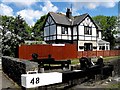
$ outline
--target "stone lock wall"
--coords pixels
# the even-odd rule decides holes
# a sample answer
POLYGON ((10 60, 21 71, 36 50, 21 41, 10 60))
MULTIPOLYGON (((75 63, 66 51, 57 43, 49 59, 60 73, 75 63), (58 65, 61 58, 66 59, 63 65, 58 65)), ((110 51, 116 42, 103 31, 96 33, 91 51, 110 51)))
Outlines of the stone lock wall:
POLYGON ((38 72, 38 63, 29 61, 27 60, 22 60, 20 59, 7 56, 3 56, 2 59, 2 68, 3 72, 9 76, 9 77, 19 85, 21 86, 21 74, 25 74, 29 71, 33 71, 37 70, 38 72))

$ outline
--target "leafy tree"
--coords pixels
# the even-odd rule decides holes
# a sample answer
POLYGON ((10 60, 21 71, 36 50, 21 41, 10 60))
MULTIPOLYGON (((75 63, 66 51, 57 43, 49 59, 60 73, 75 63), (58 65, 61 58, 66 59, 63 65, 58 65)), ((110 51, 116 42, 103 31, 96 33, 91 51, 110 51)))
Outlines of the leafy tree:
POLYGON ((46 20, 47 15, 42 16, 38 21, 37 19, 37 21, 32 29, 32 30, 34 37, 35 40, 42 40, 43 30, 43 25, 45 22, 45 18, 46 20))
POLYGON ((0 15, 1 20, 0 25, 2 28, 1 27, 2 31, 2 54, 5 55, 16 57, 18 57, 18 47, 20 43, 24 42, 24 40, 32 39, 31 38, 31 30, 30 28, 25 21, 25 20, 22 19, 20 15, 18 15, 18 16, 14 18, 15 17, 1 16, 0 15))
POLYGON ((12 53, 10 49, 11 35, 11 33, 9 29, 10 28, 13 28, 9 26, 11 26, 11 24, 10 22, 12 22, 14 18, 13 17, 1 16, 0 15, 1 20, 0 24, 2 33, 2 54, 5 55, 10 55, 12 53))
POLYGON ((117 34, 116 29, 115 30, 117 23, 117 17, 115 16, 106 16, 101 15, 93 17, 94 21, 102 28, 103 32, 102 31, 103 39, 104 40, 105 40, 111 43, 110 44, 110 46, 112 50, 115 44, 115 36, 113 35, 117 34))
POLYGON ((27 40, 31 39, 31 36, 30 36, 32 32, 31 29, 25 21, 26 20, 22 20, 24 19, 20 17, 22 16, 18 15, 15 19, 13 25, 14 28, 13 33, 15 33, 15 35, 17 35, 21 37, 23 38, 21 39, 27 40))

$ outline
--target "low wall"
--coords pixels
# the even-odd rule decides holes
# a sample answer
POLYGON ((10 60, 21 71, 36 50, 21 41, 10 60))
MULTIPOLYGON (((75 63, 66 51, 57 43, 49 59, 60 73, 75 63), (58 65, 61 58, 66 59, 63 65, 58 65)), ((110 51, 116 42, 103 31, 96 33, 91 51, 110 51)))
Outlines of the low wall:
POLYGON ((5 56, 3 56, 2 59, 2 68, 3 72, 9 76, 9 78, 10 78, 14 81, 19 85, 21 85, 21 74, 25 74, 28 72, 26 71, 31 71, 38 70, 38 64, 34 62, 31 62, 27 60, 24 60, 16 58, 5 56))

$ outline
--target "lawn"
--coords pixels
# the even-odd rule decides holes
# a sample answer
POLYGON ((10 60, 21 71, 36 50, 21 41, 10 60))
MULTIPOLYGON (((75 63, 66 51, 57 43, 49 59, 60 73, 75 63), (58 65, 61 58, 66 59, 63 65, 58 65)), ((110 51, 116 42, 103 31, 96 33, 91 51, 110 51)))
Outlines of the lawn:
MULTIPOLYGON (((120 56, 112 56, 108 57, 103 57, 104 61, 105 62, 106 62, 116 59, 120 58, 120 56)), ((74 65, 79 64, 79 59, 77 58, 73 59, 71 59, 71 64, 74 65)), ((93 62, 97 60, 97 58, 92 58, 90 59, 94 61, 93 62)))
POLYGON ((103 57, 104 61, 108 61, 120 58, 120 56, 112 56, 108 57, 104 57, 104 59, 103 57))

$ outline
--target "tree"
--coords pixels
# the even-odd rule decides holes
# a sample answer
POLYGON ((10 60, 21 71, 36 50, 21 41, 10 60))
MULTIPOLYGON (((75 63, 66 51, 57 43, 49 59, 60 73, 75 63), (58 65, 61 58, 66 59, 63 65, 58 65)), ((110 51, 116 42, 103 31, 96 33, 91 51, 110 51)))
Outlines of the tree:
POLYGON ((32 29, 33 35, 35 40, 42 40, 43 30, 43 25, 45 22, 46 17, 47 19, 47 15, 42 16, 38 21, 37 19, 37 21, 32 29))
POLYGON ((115 34, 117 34, 116 30, 115 30, 117 23, 117 17, 115 16, 104 16, 100 15, 98 16, 93 17, 93 20, 102 28, 103 32, 102 31, 103 38, 102 36, 103 40, 109 41, 107 42, 110 42, 110 46, 112 50, 115 44, 115 34))
POLYGON ((14 18, 15 17, 1 16, 0 15, 1 20, 0 25, 2 28, 2 54, 5 55, 9 56, 18 57, 18 47, 20 43, 25 42, 23 41, 31 38, 31 32, 30 27, 26 24, 25 20, 23 20, 19 14, 18 16, 14 18))
POLYGON ((18 37, 22 37, 22 39, 27 40, 31 39, 31 33, 32 33, 31 29, 25 21, 26 20, 22 20, 24 19, 20 17, 22 16, 18 15, 15 19, 13 25, 14 28, 13 31, 14 34, 20 36, 18 37))
POLYGON ((0 15, 1 20, 0 24, 2 33, 2 54, 4 55, 8 55, 8 56, 13 53, 11 52, 10 47, 11 37, 11 33, 9 29, 9 28, 13 28, 9 26, 11 26, 11 23, 9 22, 12 22, 14 18, 13 17, 1 16, 0 15))

